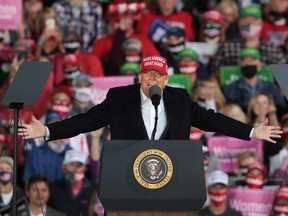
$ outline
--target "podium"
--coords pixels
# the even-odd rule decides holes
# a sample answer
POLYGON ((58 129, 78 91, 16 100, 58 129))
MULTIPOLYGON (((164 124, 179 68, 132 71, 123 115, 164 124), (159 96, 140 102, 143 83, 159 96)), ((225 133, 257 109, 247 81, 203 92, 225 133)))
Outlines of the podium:
POLYGON ((202 145, 200 141, 177 140, 140 140, 115 140, 104 142, 101 157, 101 166, 99 186, 99 198, 108 216, 160 216, 164 215, 185 216, 196 215, 202 208, 206 200, 206 190, 204 174, 203 161, 202 145))

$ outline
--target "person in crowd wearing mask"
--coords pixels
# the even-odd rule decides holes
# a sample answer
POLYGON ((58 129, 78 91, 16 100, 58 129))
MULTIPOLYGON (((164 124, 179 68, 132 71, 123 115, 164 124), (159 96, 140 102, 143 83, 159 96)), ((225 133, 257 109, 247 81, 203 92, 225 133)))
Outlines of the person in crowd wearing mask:
POLYGON ((255 189, 261 189, 267 181, 267 170, 266 166, 262 163, 258 161, 256 161, 247 166, 246 182, 246 186, 247 184, 248 188, 255 189))
POLYGON ((211 74, 211 79, 217 82, 219 81, 219 71, 221 66, 239 65, 240 61, 239 55, 241 50, 246 47, 259 49, 260 54, 260 60, 264 65, 277 64, 285 64, 287 61, 281 49, 277 47, 272 44, 261 39, 260 36, 262 25, 262 15, 261 8, 255 5, 251 5, 240 10, 240 18, 238 23, 240 30, 240 34, 241 38, 237 38, 226 42, 219 46, 215 54, 210 58, 209 65, 209 70, 211 74))
POLYGON ((91 184, 89 180, 85 178, 85 174, 87 161, 87 156, 81 152, 74 150, 70 150, 65 153, 62 169, 63 167, 64 174, 64 178, 52 184, 51 185, 51 195, 48 202, 48 205, 57 210, 63 212, 67 215, 72 216, 77 216, 81 215, 84 216, 88 216, 89 202, 91 199, 96 188, 91 184))
POLYGON ((75 29, 67 27, 68 28, 65 28, 63 32, 62 43, 64 49, 64 53, 57 55, 51 60, 54 64, 54 83, 57 87, 65 78, 65 76, 63 72, 63 61, 66 54, 75 54, 77 59, 80 64, 81 73, 83 73, 87 74, 92 77, 100 77, 104 76, 104 73, 102 65, 100 59, 89 53, 84 53, 86 52, 81 51, 81 39, 75 30, 75 29))
POLYGON ((202 17, 202 23, 200 31, 200 41, 203 42, 213 44, 219 44, 224 42, 225 40, 225 34, 224 30, 222 26, 222 17, 221 13, 216 10, 210 10, 206 12, 205 12, 202 17))
POLYGON ((136 29, 136 33, 144 35, 146 37, 148 37, 148 33, 152 23, 157 18, 173 27, 179 27, 183 29, 185 33, 186 40, 189 41, 194 41, 195 39, 195 33, 193 29, 193 19, 191 15, 189 13, 181 11, 177 11, 176 6, 176 0, 157 0, 158 6, 155 10, 143 14, 139 21, 138 21, 136 29))
POLYGON ((225 39, 228 40, 230 40, 239 37, 239 27, 238 29, 237 21, 239 16, 239 12, 237 4, 234 0, 221 0, 217 5, 215 9, 221 13, 222 17, 222 21, 221 26, 223 29, 225 33, 225 39))
POLYGON ((127 62, 128 63, 123 64, 120 68, 120 74, 123 75, 132 75, 136 77, 137 77, 140 72, 140 68, 139 64, 127 62))
POLYGON ((186 41, 185 36, 185 32, 182 28, 176 27, 171 27, 169 31, 168 32, 167 40, 160 45, 161 49, 161 55, 167 59, 169 70, 169 75, 173 75, 174 74, 179 73, 177 55, 182 51, 185 49, 185 43, 186 41))
MULTIPOLYGON (((69 143, 69 139, 56 140, 52 142, 46 142, 42 140, 36 139, 31 139, 25 141, 23 148, 25 158, 23 179, 26 183, 33 175, 44 175, 48 177, 49 182, 54 182, 62 178, 63 176, 62 164, 64 159, 64 155, 66 151, 72 149, 69 143)), ((58 113, 54 112, 49 112, 46 116, 46 123, 51 123, 62 120, 62 117, 58 113)))
POLYGON ((123 42, 123 49, 125 57, 125 62, 130 63, 140 64, 141 60, 143 57, 143 49, 141 41, 137 40, 139 39, 132 38, 130 39, 128 39, 123 42))
POLYGON ((178 73, 191 75, 191 79, 192 85, 193 87, 195 85, 197 80, 201 80, 201 81, 209 79, 209 75, 205 65, 199 60, 198 55, 194 50, 190 49, 184 49, 184 50, 179 53, 178 52, 177 58, 178 64, 175 72, 178 73))
POLYGON ((67 1, 55 1, 52 6, 56 14, 58 24, 59 22, 60 29, 64 29, 68 26, 74 28, 77 33, 80 37, 82 42, 82 50, 86 52, 90 51, 93 41, 99 39, 104 35, 105 31, 105 27, 103 19, 103 10, 101 4, 94 1, 78 0, 71 0, 67 1))
POLYGON ((253 125, 257 125, 258 124, 267 118, 268 118, 269 124, 270 125, 280 125, 277 114, 277 108, 276 108, 273 100, 269 98, 269 95, 262 93, 258 93, 253 96, 250 100, 248 106, 247 113, 249 121, 249 124, 253 125))
POLYGON ((44 175, 43 176, 39 175, 35 175, 30 178, 29 179, 26 185, 26 187, 25 192, 28 199, 28 203, 30 214, 32 216, 37 216, 41 215, 50 216, 65 216, 65 214, 58 211, 48 206, 47 203, 48 200, 50 195, 49 182, 48 178, 44 175))
POLYGON ((288 186, 286 185, 284 186, 280 186, 280 188, 275 192, 276 194, 272 207, 273 207, 271 216, 284 216, 288 215, 288 186))
POLYGON ((245 48, 240 51, 240 62, 239 66, 241 67, 242 77, 228 85, 224 87, 224 94, 226 99, 228 103, 236 103, 240 105, 243 111, 247 112, 248 104, 251 98, 257 93, 265 93, 271 95, 277 108, 278 113, 281 114, 285 108, 285 102, 283 97, 281 96, 279 87, 276 84, 260 79, 257 73, 261 70, 262 66, 261 58, 259 50, 255 48, 245 48))
POLYGON ((278 153, 270 157, 269 170, 269 176, 276 177, 284 177, 286 170, 288 159, 288 113, 286 113, 286 114, 282 116, 280 120, 281 126, 283 129, 282 140, 281 144, 282 144, 278 153))
POLYGON ((285 42, 288 38, 288 1, 284 0, 270 0, 268 7, 269 14, 268 15, 263 21, 263 25, 261 33, 261 37, 265 40, 272 42, 274 45, 279 46, 283 46, 285 42))
MULTIPOLYGON (((14 191, 13 185, 13 181, 12 183, 13 177, 13 160, 11 157, 7 156, 4 156, 0 157, 0 208, 2 208, 6 206, 11 205, 13 201, 13 189, 14 191)), ((26 195, 22 189, 18 187, 17 190, 17 199, 22 197, 26 195)))
POLYGON ((65 77, 62 83, 60 84, 72 86, 73 81, 76 77, 80 75, 81 73, 80 69, 81 65, 77 58, 75 54, 69 54, 65 54, 65 55, 63 59, 63 69, 64 77, 65 77))
POLYGON ((39 58, 40 56, 45 57, 49 59, 53 59, 57 54, 61 52, 61 41, 62 39, 60 30, 58 24, 56 20, 56 15, 53 9, 51 8, 44 8, 41 18, 41 21, 40 25, 41 29, 41 33, 37 41, 37 50, 35 55, 39 58))
POLYGON ((131 57, 138 58, 138 62, 134 63, 139 63, 143 56, 152 55, 158 55, 159 53, 153 43, 147 38, 134 32, 133 31, 133 25, 135 20, 133 16, 128 14, 126 15, 120 15, 110 21, 110 25, 112 26, 112 33, 100 39, 95 41, 92 48, 92 54, 100 58, 103 64, 105 71, 105 75, 119 75, 119 69, 121 65, 131 57))
POLYGON ((62 85, 56 88, 55 88, 51 96, 50 102, 48 106, 49 106, 49 111, 58 113, 62 118, 63 119, 67 118, 68 117, 68 113, 70 112, 72 108, 73 92, 70 86, 62 85))
POLYGON ((243 215, 239 212, 235 210, 230 207, 227 201, 227 199, 229 188, 229 176, 225 172, 218 170, 217 170, 208 174, 207 185, 210 202, 209 206, 206 207, 202 209, 199 213, 200 216, 214 216, 218 215, 225 216, 241 216, 243 215))

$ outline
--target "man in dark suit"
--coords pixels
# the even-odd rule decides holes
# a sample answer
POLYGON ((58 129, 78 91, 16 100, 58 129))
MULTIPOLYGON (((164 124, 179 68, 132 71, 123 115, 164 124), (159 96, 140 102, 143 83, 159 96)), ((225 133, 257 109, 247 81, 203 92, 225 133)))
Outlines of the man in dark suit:
POLYGON ((151 139, 154 126, 155 110, 149 97, 149 90, 151 86, 156 85, 160 87, 162 96, 158 108, 158 121, 155 139, 163 139, 180 140, 189 139, 190 126, 193 126, 206 131, 211 131, 238 138, 248 140, 252 138, 262 139, 275 143, 274 138, 280 138, 282 133, 281 128, 277 126, 267 126, 265 122, 254 127, 247 125, 225 116, 219 113, 199 107, 196 103, 192 101, 186 90, 166 86, 168 82, 167 67, 166 59, 160 56, 150 56, 142 58, 141 67, 139 78, 140 84, 133 85, 115 88, 110 89, 105 100, 101 103, 92 108, 87 112, 70 118, 65 120, 44 126, 42 123, 34 118, 32 124, 25 124, 19 130, 19 134, 29 138, 44 137, 49 140, 55 140, 74 136, 80 133, 84 133, 98 129, 108 125, 110 126, 112 139, 117 140, 125 139, 128 140, 134 140, 151 139))

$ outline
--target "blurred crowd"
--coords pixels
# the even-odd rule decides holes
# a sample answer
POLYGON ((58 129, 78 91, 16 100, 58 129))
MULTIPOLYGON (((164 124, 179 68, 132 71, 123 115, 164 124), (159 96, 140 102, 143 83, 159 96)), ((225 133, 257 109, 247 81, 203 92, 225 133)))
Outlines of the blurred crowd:
MULTIPOLYGON (((217 156, 211 152, 207 143, 209 138, 222 135, 191 128, 191 140, 201 140, 203 144, 204 167, 207 183, 208 199, 200 215, 242 215, 227 204, 228 188, 237 187, 262 190, 274 189, 276 194, 271 211, 273 215, 288 215, 288 190, 281 180, 285 176, 288 163, 288 102, 268 68, 272 64, 288 64, 288 0, 126 0, 23 0, 23 20, 13 29, 6 29, 0 26, 0 102, 22 63, 31 61, 52 62, 54 67, 40 95, 35 104, 20 111, 20 123, 30 123, 33 116, 45 123, 55 122, 85 112, 95 105, 92 98, 95 93, 94 79, 112 76, 133 76, 136 84, 140 70, 139 63, 145 55, 162 55, 167 59, 169 76, 174 77, 184 75, 189 84, 192 99, 201 106, 210 109, 254 126, 267 120, 267 124, 281 126, 284 133, 275 145, 263 142, 263 161, 254 152, 244 151, 237 156, 237 168, 232 172, 223 172, 217 156)), ((13 164, 13 111, 0 105, 0 208, 11 203, 13 187, 12 183, 13 165, 19 169, 18 176, 19 194, 27 197, 30 215, 70 215, 103 215, 104 210, 97 196, 102 142, 110 139, 109 127, 67 139, 46 142, 42 139, 19 140, 18 164, 13 164)))

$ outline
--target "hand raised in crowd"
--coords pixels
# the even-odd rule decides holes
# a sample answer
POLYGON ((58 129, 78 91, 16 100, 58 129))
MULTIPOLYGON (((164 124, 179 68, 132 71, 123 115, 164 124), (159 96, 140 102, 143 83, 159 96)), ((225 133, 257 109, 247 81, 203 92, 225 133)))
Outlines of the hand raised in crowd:
POLYGON ((48 39, 53 37, 54 39, 55 37, 55 41, 60 42, 62 38, 61 34, 59 30, 55 28, 53 29, 45 28, 45 29, 41 35, 40 38, 40 40, 45 41, 48 39))
POLYGON ((13 59, 12 63, 11 64, 11 70, 10 75, 9 73, 10 78, 14 77, 20 66, 24 61, 25 63, 25 59, 19 59, 18 56, 15 56, 13 59))
POLYGON ((268 118, 266 118, 265 122, 263 122, 258 125, 254 127, 254 132, 253 130, 252 138, 260 139, 268 141, 272 143, 276 143, 276 141, 272 138, 281 138, 281 134, 283 133, 280 126, 268 126, 268 118))
POLYGON ((34 138, 38 138, 46 136, 46 132, 45 127, 42 123, 33 116, 32 117, 32 123, 30 124, 24 124, 20 126, 23 126, 19 128, 18 131, 18 135, 22 136, 26 139, 34 138))

